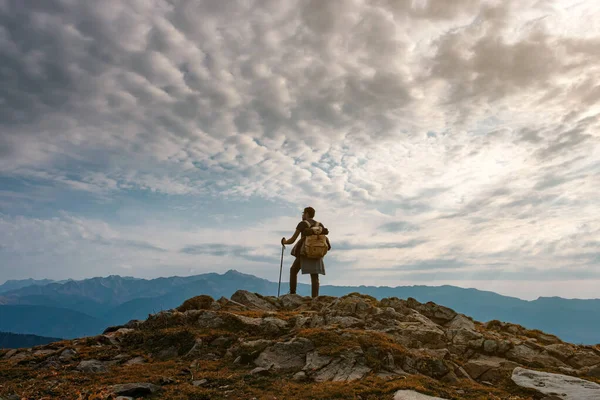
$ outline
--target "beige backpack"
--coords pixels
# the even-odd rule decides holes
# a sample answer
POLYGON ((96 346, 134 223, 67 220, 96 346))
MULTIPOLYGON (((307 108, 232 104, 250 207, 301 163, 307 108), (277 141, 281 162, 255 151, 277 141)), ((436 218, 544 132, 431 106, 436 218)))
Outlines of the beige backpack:
POLYGON ((309 221, 305 221, 309 224, 309 228, 312 232, 312 234, 305 237, 301 252, 302 255, 308 258, 314 259, 318 259, 324 257, 328 251, 327 236, 322 234, 323 227, 319 222, 315 221, 313 226, 309 221))

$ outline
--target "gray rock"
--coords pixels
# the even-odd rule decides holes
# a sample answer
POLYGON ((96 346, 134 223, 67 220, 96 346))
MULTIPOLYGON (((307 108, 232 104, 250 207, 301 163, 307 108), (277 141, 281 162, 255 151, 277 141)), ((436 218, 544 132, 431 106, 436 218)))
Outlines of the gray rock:
POLYGON ((131 400, 135 399, 133 397, 125 396, 119 396, 115 399, 118 400, 131 400))
POLYGON ((200 380, 196 380, 192 382, 192 385, 198 387, 204 386, 204 385, 208 383, 208 380, 206 379, 202 379, 200 380))
POLYGON ((98 360, 93 359, 91 360, 85 360, 80 362, 76 369, 76 370, 87 373, 103 373, 108 371, 105 363, 98 360))
POLYGON ((485 340, 483 344, 483 348, 484 352, 489 353, 495 353, 498 349, 498 343, 494 340, 489 339, 485 340))
POLYGON ((335 316, 327 320, 328 325, 337 325, 343 328, 357 327, 364 326, 365 322, 363 320, 350 316, 335 316))
POLYGON ((133 358, 124 363, 124 365, 129 366, 134 365, 145 364, 146 362, 145 358, 140 356, 133 358))
POLYGON ((518 367, 514 369, 511 378, 515 384, 521 387, 533 389, 545 395, 553 395, 560 394, 561 400, 596 400, 600 399, 600 385, 592 382, 566 375, 535 371, 518 367))
POLYGON ((18 353, 18 350, 16 349, 11 349, 2 357, 5 359, 9 359, 18 353))
POLYGON ((346 353, 339 358, 335 359, 319 370, 314 374, 313 379, 318 382, 331 381, 337 382, 340 381, 354 381, 362 378, 372 370, 364 364, 364 358, 354 353, 346 353))
POLYGON ((266 376, 270 374, 270 369, 268 368, 261 367, 257 367, 250 371, 251 376, 252 375, 266 376))
POLYGON ((304 367, 303 366, 303 371, 307 371, 312 372, 320 369, 327 365, 331 362, 332 358, 327 356, 323 356, 319 355, 317 351, 311 351, 306 356, 306 363, 304 367))
POLYGON ((140 396, 150 395, 151 394, 156 393, 162 390, 159 386, 148 383, 130 383, 126 384, 122 384, 114 385, 108 388, 110 392, 116 395, 137 397, 140 396))
POLYGON ((596 354, 593 350, 589 349, 581 349, 576 351, 574 355, 567 361, 568 364, 576 368, 592 367, 600 364, 600 355, 596 354))
POLYGON ((308 378, 305 372, 303 371, 298 371, 292 378, 293 380, 299 382, 303 382, 307 380, 308 378))
POLYGON ((238 290, 231 296, 231 300, 244 305, 252 309, 259 310, 264 310, 273 311, 277 310, 277 307, 271 303, 255 293, 253 293, 243 290, 238 290))
POLYGON ((558 359, 553 357, 545 350, 541 351, 535 350, 525 344, 521 344, 514 347, 506 353, 506 358, 521 364, 527 364, 538 363, 546 367, 567 367, 569 366, 558 359))
POLYGON ((508 376, 513 369, 519 365, 502 358, 485 356, 481 356, 477 359, 469 360, 464 366, 464 370, 468 373, 471 378, 480 382, 483 381, 489 381, 496 382, 500 380, 505 376, 508 376))
POLYGON ((448 323, 444 326, 450 329, 464 329, 472 331, 475 331, 475 326, 474 322, 463 314, 458 314, 448 323))
POLYGON ((279 300, 281 302, 283 309, 288 310, 295 310, 303 305, 308 302, 305 298, 299 295, 295 294, 287 294, 280 297, 279 300))
POLYGON ((72 349, 66 349, 62 351, 59 357, 59 360, 62 361, 67 362, 72 360, 77 354, 76 350, 72 349))
POLYGON ((310 351, 314 349, 314 345, 310 340, 303 338, 295 338, 287 342, 275 343, 274 345, 267 348, 254 360, 255 365, 266 368, 272 368, 277 370, 284 369, 302 368, 306 362, 306 354, 310 351))
POLYGON ((586 374, 588 376, 599 378, 600 378, 600 365, 599 365, 589 369, 586 374))
POLYGON ((415 391, 409 390, 401 390, 396 392, 394 396, 394 400, 445 400, 445 399, 437 397, 429 396, 415 391))

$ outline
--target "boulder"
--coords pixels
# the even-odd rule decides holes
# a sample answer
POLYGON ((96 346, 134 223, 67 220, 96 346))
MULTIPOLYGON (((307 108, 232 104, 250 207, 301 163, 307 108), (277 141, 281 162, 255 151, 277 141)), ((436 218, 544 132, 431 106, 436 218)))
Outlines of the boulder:
POLYGON ((137 397, 141 396, 150 395, 158 392, 162 390, 159 386, 149 383, 129 383, 127 384, 122 384, 114 385, 108 388, 109 392, 116 395, 137 397))
POLYGON ((65 349, 60 353, 59 360, 65 362, 71 361, 73 358, 77 356, 77 351, 73 349, 65 349))
POLYGON ((514 347, 506 353, 506 358, 521 364, 530 365, 537 365, 545 367, 552 367, 556 368, 561 367, 569 367, 567 365, 558 359, 553 357, 545 350, 541 352, 533 349, 525 344, 521 344, 514 347))
POLYGON ((310 302, 307 298, 296 294, 285 294, 279 298, 283 309, 286 310, 293 310, 297 309, 310 302))
POLYGON ((278 308, 273 304, 260 295, 243 290, 238 290, 231 296, 231 300, 244 305, 251 309, 257 310, 270 311, 274 311, 278 308))
POLYGON ((105 363, 94 359, 89 360, 85 360, 80 362, 76 369, 76 370, 87 373, 103 373, 108 371, 105 363))
POLYGON ((504 377, 510 375, 512 370, 520 365, 504 359, 496 357, 480 356, 479 358, 470 360, 464 365, 464 369, 469 375, 473 379, 480 382, 485 381, 492 382, 494 383, 499 381, 504 377))
POLYGON ((125 362, 124 365, 129 366, 134 365, 145 364, 146 362, 145 358, 140 356, 133 358, 125 362))
POLYGON ((316 382, 333 381, 333 382, 348 381, 347 382, 361 379, 372 370, 372 369, 365 365, 365 360, 363 356, 354 352, 348 352, 341 355, 341 357, 335 359, 314 373, 313 378, 316 382))
POLYGON ((533 389, 543 394, 550 396, 560 394, 560 399, 565 400, 595 400, 600 399, 600 385, 589 381, 565 375, 531 370, 518 367, 514 369, 511 378, 515 384, 521 387, 533 389))
POLYGON ((464 329, 472 331, 475 331, 475 326, 474 322, 463 314, 457 314, 452 320, 445 325, 446 328, 457 330, 460 329, 464 329))
POLYGON ((455 311, 447 307, 441 306, 434 303, 430 302, 423 304, 419 302, 413 298, 407 298, 407 306, 417 311, 421 314, 425 316, 434 322, 438 324, 444 324, 448 323, 454 319, 458 315, 455 311))
POLYGON ((582 368, 595 366, 600 364, 600 355, 596 354, 593 350, 589 349, 581 349, 577 351, 572 357, 567 360, 567 363, 577 369, 582 368))
POLYGON ((300 369, 306 364, 306 354, 314 349, 313 343, 309 340, 305 338, 295 338, 289 341, 277 343, 267 348, 254 360, 254 364, 260 367, 268 368, 272 368, 276 370, 300 369))
POLYGON ((313 372, 322 368, 330 363, 332 359, 331 357, 325 356, 320 355, 317 351, 311 351, 306 356, 306 363, 304 367, 303 366, 303 371, 313 372))

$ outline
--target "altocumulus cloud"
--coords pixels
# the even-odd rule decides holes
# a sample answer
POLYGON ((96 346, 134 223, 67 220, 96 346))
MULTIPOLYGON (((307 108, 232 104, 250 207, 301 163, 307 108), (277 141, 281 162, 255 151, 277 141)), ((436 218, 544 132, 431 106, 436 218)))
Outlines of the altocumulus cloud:
MULTIPOLYGON (((355 280, 385 275, 388 284, 463 282, 518 295, 530 295, 494 281, 494 276, 531 282, 533 291, 548 293, 572 268, 576 279, 597 280, 599 231, 597 194, 600 186, 600 86, 595 78, 600 74, 600 7, 593 1, 484 0, 430 1, 152 1, 0 0, 0 211, 2 239, 0 277, 43 276, 61 278, 118 272, 121 264, 138 275, 185 273, 239 268, 267 276, 278 251, 279 231, 291 233, 300 215, 288 216, 310 203, 330 228, 340 251, 330 253, 330 283, 343 282, 334 272, 347 268, 344 279, 355 280)), ((571 284, 572 296, 587 296, 571 284)))

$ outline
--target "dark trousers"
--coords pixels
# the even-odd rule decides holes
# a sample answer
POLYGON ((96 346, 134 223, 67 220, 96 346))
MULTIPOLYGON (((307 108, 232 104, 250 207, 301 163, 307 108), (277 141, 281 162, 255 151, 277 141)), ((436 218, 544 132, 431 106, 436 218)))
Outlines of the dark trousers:
MULTIPOLYGON (((290 294, 296 294, 297 282, 297 278, 298 274, 301 270, 301 263, 300 258, 296 258, 292 265, 290 269, 290 294)), ((315 273, 316 274, 311 274, 311 294, 313 298, 319 296, 319 274, 315 273)))

